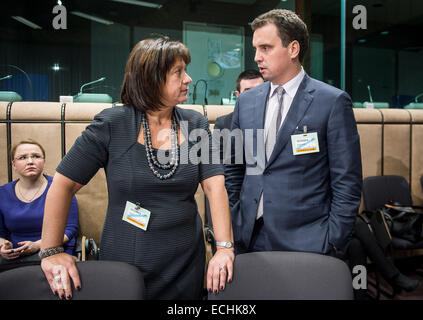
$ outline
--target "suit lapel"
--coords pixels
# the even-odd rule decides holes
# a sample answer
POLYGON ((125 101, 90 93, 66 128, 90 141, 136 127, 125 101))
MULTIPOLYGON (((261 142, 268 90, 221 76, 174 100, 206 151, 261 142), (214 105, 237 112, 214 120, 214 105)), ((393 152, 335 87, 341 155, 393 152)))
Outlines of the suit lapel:
POLYGON ((314 91, 310 84, 310 79, 306 73, 304 78, 299 87, 287 115, 281 128, 278 133, 276 143, 270 158, 266 165, 267 168, 274 161, 290 140, 292 135, 298 124, 304 116, 311 103, 313 99, 313 95, 310 93, 314 91))
POLYGON ((250 111, 249 116, 253 116, 252 123, 253 134, 253 138, 252 145, 248 144, 252 142, 246 142, 246 136, 244 136, 244 146, 249 145, 249 150, 254 154, 250 154, 255 158, 256 170, 262 171, 265 166, 265 151, 260 148, 264 146, 264 138, 262 134, 259 134, 260 130, 264 132, 265 115, 268 95, 270 90, 270 82, 265 82, 261 87, 256 95, 254 103, 252 104, 253 110, 250 111), (257 149, 253 149, 255 145, 257 149), (260 142, 257 141, 259 138, 260 142))
POLYGON ((254 129, 263 129, 264 127, 265 117, 265 113, 267 101, 270 89, 270 82, 266 82, 266 84, 262 86, 262 87, 259 93, 257 94, 256 99, 254 105, 254 129))

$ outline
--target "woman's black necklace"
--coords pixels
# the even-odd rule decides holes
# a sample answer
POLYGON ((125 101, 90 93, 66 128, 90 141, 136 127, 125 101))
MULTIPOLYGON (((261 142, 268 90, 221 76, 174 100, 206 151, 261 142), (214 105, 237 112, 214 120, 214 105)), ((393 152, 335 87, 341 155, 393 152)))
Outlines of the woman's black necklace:
POLYGON ((143 113, 142 118, 143 133, 145 146, 148 165, 150 169, 156 177, 161 180, 165 180, 171 178, 174 174, 179 164, 179 152, 177 138, 177 127, 175 118, 172 113, 171 138, 171 161, 167 164, 163 164, 158 161, 156 155, 154 154, 151 139, 151 135, 149 125, 145 115, 143 113), (159 172, 155 167, 165 170, 170 170, 170 172, 164 175, 159 172))

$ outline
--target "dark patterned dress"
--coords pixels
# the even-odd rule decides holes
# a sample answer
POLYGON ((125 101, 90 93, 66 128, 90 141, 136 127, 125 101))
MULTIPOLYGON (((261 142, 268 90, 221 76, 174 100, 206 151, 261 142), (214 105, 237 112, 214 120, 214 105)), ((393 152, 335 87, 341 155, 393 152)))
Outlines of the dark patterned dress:
MULTIPOLYGON (((140 130, 142 112, 130 106, 121 106, 107 109, 96 115, 93 121, 81 135, 59 165, 57 171, 63 175, 81 184, 87 184, 100 167, 104 167, 106 173, 108 189, 108 207, 100 245, 100 260, 110 260, 127 262, 138 267, 144 275, 148 299, 201 299, 205 266, 205 252, 201 220, 194 197, 199 182, 210 177, 225 173, 220 165, 187 162, 181 163, 172 177, 167 180, 161 180, 154 176, 147 163, 145 146, 136 141, 140 130), (152 212, 146 232, 122 220, 127 200, 133 203, 139 202, 140 206, 152 212)), ((185 135, 186 139, 180 146, 181 159, 187 156, 186 152, 198 143, 194 136, 191 141, 188 134, 194 129, 200 128, 209 133, 207 119, 198 112, 175 107, 175 117, 185 135)))

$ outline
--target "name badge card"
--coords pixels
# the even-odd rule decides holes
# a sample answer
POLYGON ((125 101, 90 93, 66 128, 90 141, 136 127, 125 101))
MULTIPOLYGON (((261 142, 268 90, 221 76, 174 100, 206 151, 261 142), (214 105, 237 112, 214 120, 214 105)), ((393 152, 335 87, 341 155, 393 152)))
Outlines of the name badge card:
POLYGON ((141 229, 146 231, 150 217, 151 212, 141 207, 137 204, 128 201, 127 200, 125 209, 122 220, 123 220, 141 229))
POLYGON ((293 155, 297 155, 306 154, 320 152, 319 147, 317 131, 312 133, 308 133, 293 135, 291 135, 292 146, 293 150, 293 155))

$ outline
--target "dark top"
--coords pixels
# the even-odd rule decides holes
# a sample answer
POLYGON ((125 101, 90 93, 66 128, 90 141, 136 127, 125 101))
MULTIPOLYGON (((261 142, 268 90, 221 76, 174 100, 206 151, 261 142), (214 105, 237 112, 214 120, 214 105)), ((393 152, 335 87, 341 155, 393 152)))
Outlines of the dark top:
MULTIPOLYGON (((204 158, 201 164, 195 163, 197 153, 202 156, 211 151, 211 142, 206 148, 199 148, 197 136, 204 134, 209 138, 202 141, 211 141, 211 136, 207 119, 198 112, 175 107, 175 116, 186 139, 180 146, 180 164, 173 177, 167 180, 161 180, 154 176, 147 163, 145 147, 136 141, 140 130, 142 112, 130 106, 120 106, 107 109, 98 114, 78 139, 59 165, 56 171, 81 184, 86 184, 95 174, 100 167, 104 167, 107 179, 109 199, 107 212, 100 245, 100 259, 121 261, 136 265, 144 273, 147 299, 197 299, 201 297, 205 265, 205 252, 201 222, 194 196, 200 181, 224 172, 220 165, 206 164, 204 158), (139 202, 141 206, 151 212, 147 230, 140 229, 122 220, 127 200, 133 203, 139 202), (204 130, 192 131, 199 128, 204 130)), ((159 169, 162 173, 167 171, 159 169)))
POLYGON ((233 112, 226 115, 216 118, 215 125, 214 129, 231 129, 232 120, 233 114, 233 112))
MULTIPOLYGON (((219 135, 216 134, 216 131, 214 131, 214 139, 216 144, 218 140, 218 144, 220 147, 220 159, 221 163, 225 164, 229 164, 231 160, 231 154, 226 154, 229 152, 228 149, 224 150, 226 147, 225 143, 227 144, 231 143, 231 149, 233 153, 234 151, 235 144, 230 142, 231 136, 225 136, 224 128, 225 129, 231 130, 233 112, 226 115, 217 118, 215 122, 214 130, 218 129, 221 131, 219 135), (224 139, 226 140, 224 143, 224 139)), ((225 187, 228 193, 230 204, 232 208, 239 199, 243 177, 236 177, 237 183, 228 183, 226 177, 226 165, 225 168, 225 187)))
MULTIPOLYGON (((20 247, 19 242, 28 241, 37 241, 41 239, 41 234, 46 196, 52 182, 52 177, 44 175, 48 182, 47 186, 43 194, 29 203, 19 200, 15 193, 15 187, 18 180, 13 181, 0 187, 0 237, 11 241, 14 248, 20 247)), ((65 234, 70 240, 64 247, 67 253, 72 254, 75 246, 75 238, 78 228, 78 207, 75 195, 72 199, 72 203, 66 225, 65 234)))

